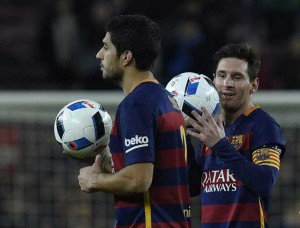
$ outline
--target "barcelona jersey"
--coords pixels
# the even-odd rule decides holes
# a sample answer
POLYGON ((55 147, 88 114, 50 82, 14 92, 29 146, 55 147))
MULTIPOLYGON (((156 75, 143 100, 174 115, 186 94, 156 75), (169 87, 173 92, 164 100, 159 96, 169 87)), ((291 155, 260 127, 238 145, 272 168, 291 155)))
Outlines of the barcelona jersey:
POLYGON ((195 156, 190 165, 190 174, 189 176, 191 196, 201 195, 201 201, 202 227, 252 227, 268 227, 268 212, 271 193, 275 184, 280 166, 280 160, 283 156, 285 151, 285 141, 282 135, 280 127, 275 120, 264 111, 257 106, 244 112, 232 125, 225 126, 226 137, 220 140, 211 150, 204 145, 200 145, 199 150, 195 152, 195 156))
POLYGON ((143 82, 136 87, 132 92, 128 94, 120 104, 117 110, 110 141, 110 150, 112 155, 112 159, 114 172, 117 172, 127 166, 138 163, 154 163, 153 181, 148 191, 143 194, 138 194, 131 196, 121 196, 115 195, 115 210, 116 216, 115 227, 163 227, 167 228, 172 227, 190 227, 190 202, 188 180, 187 155, 186 146, 185 124, 181 113, 173 99, 168 93, 162 85, 152 82, 143 82))

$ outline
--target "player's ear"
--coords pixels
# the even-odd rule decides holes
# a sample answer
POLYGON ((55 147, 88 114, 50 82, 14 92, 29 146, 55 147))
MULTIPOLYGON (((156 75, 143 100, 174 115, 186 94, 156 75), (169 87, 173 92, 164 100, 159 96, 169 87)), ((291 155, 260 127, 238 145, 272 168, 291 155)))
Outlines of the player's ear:
POLYGON ((131 51, 127 50, 125 52, 124 50, 123 57, 123 65, 126 66, 130 64, 133 60, 133 53, 131 51))
POLYGON ((259 85, 259 79, 257 76, 251 83, 251 87, 250 94, 255 94, 253 93, 257 92, 259 85))

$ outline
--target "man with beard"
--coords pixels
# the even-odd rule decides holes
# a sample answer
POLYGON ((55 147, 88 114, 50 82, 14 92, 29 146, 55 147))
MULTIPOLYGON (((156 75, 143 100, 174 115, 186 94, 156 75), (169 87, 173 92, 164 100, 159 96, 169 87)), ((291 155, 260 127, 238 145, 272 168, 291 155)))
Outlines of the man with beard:
POLYGON ((114 18, 106 23, 106 34, 103 40, 103 45, 95 57, 99 60, 104 79, 117 82, 124 91, 125 97, 118 107, 111 135, 109 146, 97 156, 93 165, 81 169, 78 179, 82 191, 89 192, 101 191, 113 194, 115 199, 115 210, 116 216, 115 227, 190 227, 190 203, 187 172, 187 156, 185 124, 180 110, 163 86, 158 83, 151 71, 160 49, 160 35, 158 25, 146 16, 132 15, 122 15, 114 18))

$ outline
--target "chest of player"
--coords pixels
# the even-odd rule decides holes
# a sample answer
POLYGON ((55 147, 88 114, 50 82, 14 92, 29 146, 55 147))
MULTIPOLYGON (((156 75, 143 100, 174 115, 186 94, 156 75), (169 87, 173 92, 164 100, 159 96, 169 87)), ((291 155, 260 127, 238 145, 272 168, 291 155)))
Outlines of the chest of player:
MULTIPOLYGON (((228 140, 233 147, 236 152, 239 153, 247 159, 247 160, 252 161, 252 157, 251 150, 252 152, 251 143, 251 132, 247 132, 243 134, 234 135, 227 137, 228 140)), ((210 169, 211 167, 223 169, 223 163, 217 156, 213 154, 212 150, 203 145, 200 152, 202 167, 206 170, 210 169)))

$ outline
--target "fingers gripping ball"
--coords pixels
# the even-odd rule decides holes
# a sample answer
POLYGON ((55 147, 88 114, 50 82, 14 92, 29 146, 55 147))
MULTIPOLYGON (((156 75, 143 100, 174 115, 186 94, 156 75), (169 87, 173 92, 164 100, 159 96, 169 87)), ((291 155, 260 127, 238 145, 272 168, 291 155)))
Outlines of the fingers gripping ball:
POLYGON ((54 126, 54 133, 56 141, 60 144, 64 152, 69 156, 78 160, 91 158, 95 158, 99 152, 99 148, 104 148, 109 142, 112 125, 112 121, 110 115, 104 110, 103 106, 92 100, 83 99, 81 100, 77 100, 70 103, 63 107, 58 113, 55 119, 54 126))
POLYGON ((202 115, 201 107, 204 106, 208 110, 210 114, 214 116, 217 112, 219 107, 219 97, 215 87, 212 81, 206 76, 202 74, 198 74, 191 72, 186 72, 173 77, 167 84, 166 88, 174 97, 178 104, 178 105, 182 112, 185 121, 188 117, 195 118, 191 113, 194 109, 198 114, 202 115))

